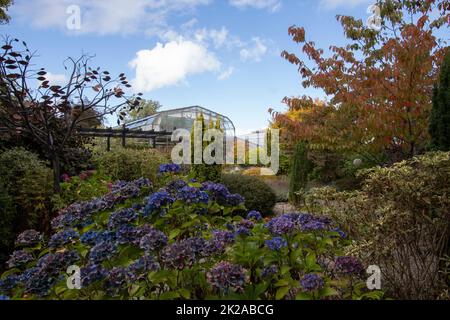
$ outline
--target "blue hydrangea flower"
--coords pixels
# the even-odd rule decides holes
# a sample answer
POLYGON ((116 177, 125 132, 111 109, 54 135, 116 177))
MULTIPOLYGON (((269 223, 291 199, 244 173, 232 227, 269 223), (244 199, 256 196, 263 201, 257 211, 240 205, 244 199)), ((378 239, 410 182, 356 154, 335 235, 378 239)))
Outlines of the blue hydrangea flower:
POLYGON ((137 228, 133 226, 129 225, 122 225, 117 229, 116 234, 116 240, 118 244, 132 244, 137 242, 136 236, 137 228))
POLYGON ((238 292, 242 292, 247 279, 245 274, 245 270, 241 266, 232 264, 226 261, 222 261, 215 265, 207 274, 207 280, 212 286, 216 290, 220 292, 228 293, 229 289, 233 289, 238 292))
POLYGON ((22 266, 30 262, 34 259, 32 255, 28 252, 24 250, 17 250, 19 251, 14 251, 11 255, 9 260, 7 262, 9 268, 21 267, 22 266))
POLYGON ((155 271, 159 270, 160 266, 159 265, 152 256, 148 255, 145 255, 140 258, 131 264, 127 267, 127 274, 130 280, 134 282, 135 281, 140 281, 144 279, 145 279, 147 273, 151 271, 155 271))
POLYGON ((63 246, 74 241, 74 240, 78 239, 79 235, 78 232, 72 229, 68 229, 70 230, 64 230, 58 233, 53 235, 50 240, 48 246, 54 248, 58 248, 63 246))
POLYGON ((88 231, 86 232, 80 236, 80 242, 85 245, 93 246, 96 244, 97 244, 99 236, 100 233, 96 231, 88 231))
POLYGON ((105 260, 110 259, 116 254, 117 250, 117 246, 115 243, 111 242, 102 241, 94 246, 90 251, 89 256, 90 261, 94 263, 100 263, 105 260))
POLYGON ((159 168, 159 174, 168 173, 179 173, 181 170, 181 166, 177 164, 161 164, 159 168))
POLYGON ((80 270, 81 275, 82 287, 86 287, 93 283, 97 281, 100 281, 106 278, 108 274, 108 272, 103 266, 96 264, 88 264, 80 270))
POLYGON ((300 284, 304 291, 311 292, 317 290, 322 289, 324 285, 324 282, 322 278, 316 274, 307 274, 300 280, 300 284))
POLYGON ((278 251, 285 247, 287 247, 287 242, 284 238, 280 237, 275 237, 273 238, 265 241, 266 246, 271 250, 276 251, 278 251))
POLYGON ((226 201, 228 205, 233 206, 237 206, 243 204, 245 201, 244 197, 243 197, 239 194, 230 194, 226 197, 226 201))
POLYGON ((335 228, 330 231, 337 232, 342 239, 345 239, 347 236, 345 232, 338 228, 335 228))
POLYGON ((3 300, 3 301, 7 300, 11 300, 10 299, 9 297, 4 295, 0 295, 0 301, 3 300))
POLYGON ((227 197, 230 193, 228 189, 222 184, 211 182, 206 182, 202 184, 201 190, 208 192, 211 196, 213 200, 217 202, 221 205, 225 205, 227 202, 227 197))
POLYGON ((262 221, 263 219, 263 218, 260 212, 256 211, 250 211, 247 216, 247 219, 252 220, 258 221, 262 221))
POLYGON ((8 292, 14 288, 15 288, 18 283, 22 280, 22 277, 16 274, 12 274, 4 278, 5 279, 0 279, 0 292, 4 293, 8 292))
POLYGON ((138 218, 138 214, 132 209, 122 209, 120 210, 115 212, 111 214, 108 223, 108 228, 110 229, 114 229, 124 224, 129 224, 133 222, 138 218))
POLYGON ((207 193, 196 188, 195 187, 185 186, 177 193, 177 200, 181 200, 187 204, 200 203, 208 203, 209 199, 209 197, 207 193))
MULTIPOLYGON (((147 204, 144 210, 144 215, 147 216, 151 214, 156 211, 160 210, 163 207, 171 205, 175 200, 168 192, 164 191, 160 191, 153 194, 148 198, 147 204)), ((165 214, 165 210, 162 210, 161 214, 165 214)))
POLYGON ((176 179, 177 180, 172 180, 168 185, 167 183, 166 190, 172 193, 176 193, 177 192, 186 186, 187 186, 187 184, 186 182, 182 180, 176 179))

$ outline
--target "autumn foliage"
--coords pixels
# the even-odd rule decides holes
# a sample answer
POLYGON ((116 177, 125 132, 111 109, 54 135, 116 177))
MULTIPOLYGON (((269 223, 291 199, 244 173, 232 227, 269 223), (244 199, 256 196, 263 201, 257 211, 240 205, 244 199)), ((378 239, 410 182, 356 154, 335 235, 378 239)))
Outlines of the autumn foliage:
POLYGON ((378 1, 381 12, 382 28, 379 32, 367 27, 363 21, 349 16, 337 16, 348 42, 346 46, 330 46, 329 56, 312 41, 308 40, 304 28, 293 26, 289 28, 289 34, 301 47, 302 56, 284 51, 281 56, 296 66, 303 80, 302 87, 322 89, 328 98, 326 102, 314 100, 310 97, 287 97, 283 100, 289 108, 287 113, 273 112, 274 125, 282 128, 285 134, 289 135, 288 140, 308 140, 313 148, 373 154, 389 154, 396 158, 405 158, 421 152, 426 146, 428 139, 428 121, 432 104, 433 87, 438 78, 439 70, 445 51, 445 44, 439 36, 448 29, 450 1, 390 1, 378 1))

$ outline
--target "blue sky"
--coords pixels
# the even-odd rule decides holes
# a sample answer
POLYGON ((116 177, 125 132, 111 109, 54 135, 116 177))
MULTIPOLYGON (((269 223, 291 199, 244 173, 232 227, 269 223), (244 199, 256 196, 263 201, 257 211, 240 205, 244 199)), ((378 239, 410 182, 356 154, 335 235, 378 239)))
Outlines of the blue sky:
POLYGON ((129 79, 133 79, 134 89, 143 92, 145 98, 158 100, 166 109, 194 105, 200 105, 226 115, 233 119, 239 134, 266 127, 269 118, 268 107, 285 110, 282 97, 307 94, 322 98, 322 92, 303 89, 295 67, 280 57, 281 50, 298 52, 298 47, 291 40, 287 33, 288 27, 295 24, 306 28, 308 38, 325 48, 332 44, 341 44, 344 39, 341 29, 335 19, 336 14, 348 14, 366 20, 368 16, 366 10, 373 0, 16 0, 10 11, 12 19, 10 25, 0 26, 2 34, 25 40, 30 48, 39 52, 34 62, 37 66, 46 68, 55 82, 65 80, 63 62, 68 56, 77 57, 84 53, 95 54, 93 66, 100 66, 114 74, 125 72, 129 79), (72 18, 79 8, 81 17, 79 29, 72 18), (75 29, 66 25, 68 20, 75 29))

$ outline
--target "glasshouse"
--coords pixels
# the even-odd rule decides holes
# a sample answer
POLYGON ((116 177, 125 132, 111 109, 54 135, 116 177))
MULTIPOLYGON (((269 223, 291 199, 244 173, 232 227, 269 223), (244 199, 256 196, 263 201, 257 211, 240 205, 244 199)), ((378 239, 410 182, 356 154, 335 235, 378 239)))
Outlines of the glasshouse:
POLYGON ((147 131, 162 131, 171 132, 177 129, 184 129, 191 130, 194 122, 202 113, 206 123, 213 121, 219 120, 221 127, 227 136, 235 136, 235 128, 233 122, 227 117, 205 108, 198 106, 192 106, 190 107, 179 108, 158 112, 157 114, 134 121, 126 124, 125 126, 127 129, 147 131))

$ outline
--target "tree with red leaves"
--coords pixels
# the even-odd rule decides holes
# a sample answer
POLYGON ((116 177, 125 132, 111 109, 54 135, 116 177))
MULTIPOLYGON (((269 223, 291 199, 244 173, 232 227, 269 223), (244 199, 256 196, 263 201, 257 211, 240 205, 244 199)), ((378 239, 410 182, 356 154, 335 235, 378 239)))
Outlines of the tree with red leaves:
POLYGON ((348 42, 346 46, 330 46, 331 56, 326 57, 323 50, 316 47, 315 42, 306 40, 305 28, 293 26, 288 29, 293 41, 302 46, 301 50, 307 59, 303 59, 295 54, 284 51, 281 56, 297 67, 303 80, 302 85, 306 88, 310 87, 322 89, 329 99, 327 103, 317 104, 309 97, 287 97, 283 100, 289 107, 289 113, 273 113, 274 121, 281 128, 286 127, 293 140, 308 140, 312 147, 362 154, 371 156, 383 154, 397 160, 412 156, 423 151, 429 139, 428 124, 432 101, 433 87, 438 78, 439 70, 445 51, 445 42, 439 36, 440 32, 449 27, 450 2, 446 0, 407 1, 403 0, 386 0, 377 2, 381 15, 381 30, 377 31, 365 25, 363 21, 349 16, 337 16, 348 42), (294 112, 300 117, 291 117, 294 112))

